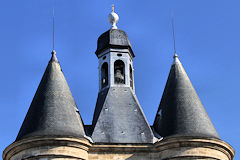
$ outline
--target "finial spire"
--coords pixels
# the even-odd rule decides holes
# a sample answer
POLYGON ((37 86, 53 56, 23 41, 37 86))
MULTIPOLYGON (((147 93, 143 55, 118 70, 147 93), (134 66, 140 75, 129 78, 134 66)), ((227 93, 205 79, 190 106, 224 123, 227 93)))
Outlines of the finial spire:
POLYGON ((112 4, 112 12, 114 12, 114 4, 112 4))
POLYGON ((119 18, 119 17, 114 11, 114 4, 112 4, 112 12, 109 14, 108 19, 111 25, 111 29, 117 29, 116 23, 118 22, 119 18))
POLYGON ((54 7, 53 9, 52 16, 53 22, 52 20, 53 23, 52 28, 53 26, 52 30, 53 28, 53 36, 52 34, 53 38, 53 49, 51 53, 52 55, 51 61, 59 62, 58 61, 58 60, 56 56, 56 51, 54 49, 54 45, 55 31, 54 33, 55 29, 54 17, 55 19, 54 11, 54 7))
POLYGON ((172 10, 172 31, 173 35, 174 47, 174 58, 177 57, 178 57, 176 53, 176 49, 175 36, 174 22, 174 15, 172 10))
POLYGON ((52 17, 53 19, 53 27, 52 25, 53 29, 53 52, 55 52, 54 47, 54 42, 55 34, 54 36, 55 32, 55 22, 54 21, 55 17, 54 12, 54 7, 53 9, 52 17))

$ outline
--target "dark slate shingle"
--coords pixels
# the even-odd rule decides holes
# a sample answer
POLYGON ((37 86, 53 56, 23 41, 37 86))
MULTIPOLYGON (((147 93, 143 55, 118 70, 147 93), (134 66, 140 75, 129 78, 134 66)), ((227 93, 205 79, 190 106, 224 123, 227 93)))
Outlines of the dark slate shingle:
POLYGON ((162 98, 160 104, 157 115, 154 122, 154 128, 162 137, 181 136, 209 137, 210 138, 220 138, 216 130, 208 116, 205 109, 200 100, 186 73, 176 54, 174 57, 174 61, 172 65, 162 98))
POLYGON ((106 89, 100 92, 99 93, 92 124, 93 129, 92 138, 94 142, 103 143, 153 143, 153 134, 135 95, 131 90, 130 87, 111 87, 108 89, 106 89))
POLYGON ((98 39, 97 46, 96 54, 97 56, 105 50, 109 48, 125 49, 129 49, 130 53, 132 57, 135 57, 134 53, 133 53, 129 39, 125 31, 118 29, 110 29, 102 34, 98 39))
POLYGON ((37 136, 63 136, 82 137, 85 135, 83 125, 78 109, 72 96, 71 92, 63 74, 60 66, 56 57, 54 51, 52 57, 49 62, 32 102, 16 139, 16 141, 25 138, 37 136))

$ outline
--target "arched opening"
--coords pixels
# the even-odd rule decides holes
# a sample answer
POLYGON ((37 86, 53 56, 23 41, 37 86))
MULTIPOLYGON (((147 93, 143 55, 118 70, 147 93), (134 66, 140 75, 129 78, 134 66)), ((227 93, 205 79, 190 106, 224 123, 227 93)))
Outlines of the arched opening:
POLYGON ((120 60, 116 60, 118 61, 115 61, 114 66, 114 83, 117 84, 125 84, 125 75, 124 71, 125 65, 124 67, 124 62, 120 60))
POLYGON ((133 72, 132 67, 133 66, 129 65, 129 69, 130 79, 130 85, 133 90, 133 72))
POLYGON ((101 84, 102 88, 106 87, 108 84, 108 65, 106 61, 105 64, 104 62, 101 68, 101 84))

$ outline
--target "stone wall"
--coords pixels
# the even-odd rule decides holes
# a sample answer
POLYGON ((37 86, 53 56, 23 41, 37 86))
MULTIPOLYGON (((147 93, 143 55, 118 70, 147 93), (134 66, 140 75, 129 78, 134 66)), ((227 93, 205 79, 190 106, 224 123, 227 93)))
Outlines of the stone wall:
POLYGON ((212 139, 188 138, 180 137, 182 138, 174 138, 164 139, 152 145, 105 145, 101 144, 97 145, 93 145, 89 150, 89 157, 88 155, 89 160, 164 160, 187 159, 202 159, 206 160, 207 159, 211 160, 212 159, 217 160, 215 159, 222 160, 232 160, 234 155, 234 151, 231 146, 224 142, 220 140, 212 139))
POLYGON ((87 139, 69 138, 43 138, 37 138, 26 139, 19 141, 15 142, 6 148, 3 154, 3 160, 77 160, 81 159, 86 160, 178 160, 183 159, 200 160, 204 159, 213 160, 233 160, 234 152, 233 148, 228 144, 220 140, 213 139, 186 137, 171 138, 163 139, 153 144, 91 144, 87 139))
POLYGON ((65 160, 88 159, 88 149, 91 145, 88 140, 84 138, 80 139, 76 138, 65 137, 59 138, 53 138, 38 137, 34 138, 29 138, 18 141, 13 143, 4 150, 3 155, 3 160, 48 160, 59 159, 57 160, 63 159, 65 160))

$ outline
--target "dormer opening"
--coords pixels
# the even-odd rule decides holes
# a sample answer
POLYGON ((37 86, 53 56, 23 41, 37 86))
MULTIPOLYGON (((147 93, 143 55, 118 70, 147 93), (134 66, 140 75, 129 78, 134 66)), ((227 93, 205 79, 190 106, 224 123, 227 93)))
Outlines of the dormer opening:
POLYGON ((133 66, 129 65, 129 69, 130 79, 130 86, 133 90, 133 72, 132 67, 133 66))
POLYGON ((125 71, 124 73, 125 67, 124 62, 121 60, 116 60, 114 64, 114 83, 117 84, 125 84, 125 71))
POLYGON ((103 89, 105 87, 108 86, 108 64, 109 63, 105 62, 102 64, 101 71, 101 85, 103 89))

